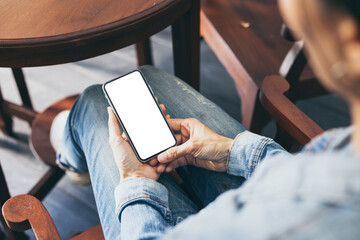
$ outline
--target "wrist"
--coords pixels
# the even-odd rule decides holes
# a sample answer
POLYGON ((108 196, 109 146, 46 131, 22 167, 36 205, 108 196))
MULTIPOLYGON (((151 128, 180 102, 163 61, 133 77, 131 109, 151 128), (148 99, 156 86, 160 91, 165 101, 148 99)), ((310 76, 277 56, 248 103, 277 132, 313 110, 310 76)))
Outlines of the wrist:
POLYGON ((221 147, 222 155, 221 153, 222 157, 221 156, 220 161, 227 163, 226 162, 230 153, 230 148, 233 142, 233 139, 225 137, 224 136, 221 142, 221 147))
POLYGON ((230 150, 231 144, 232 146, 233 139, 221 136, 221 139, 219 139, 218 146, 218 150, 216 160, 212 162, 214 170, 213 168, 213 170, 221 172, 226 172, 226 168, 230 150))
POLYGON ((159 177, 159 175, 154 173, 152 174, 141 171, 136 171, 138 172, 124 173, 120 172, 120 182, 122 182, 139 178, 145 178, 156 181, 159 177))
POLYGON ((144 178, 144 176, 134 173, 130 174, 122 174, 121 172, 120 177, 120 182, 122 182, 138 178, 144 178))

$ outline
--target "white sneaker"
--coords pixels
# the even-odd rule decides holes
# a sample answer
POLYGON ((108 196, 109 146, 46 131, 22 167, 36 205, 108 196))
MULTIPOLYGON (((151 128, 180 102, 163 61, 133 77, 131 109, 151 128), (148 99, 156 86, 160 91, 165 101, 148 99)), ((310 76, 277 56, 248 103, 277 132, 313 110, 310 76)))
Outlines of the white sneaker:
POLYGON ((65 126, 70 112, 70 110, 63 110, 65 111, 61 111, 54 119, 51 126, 50 133, 50 141, 56 153, 59 150, 64 133, 65 126))
MULTIPOLYGON (((54 119, 51 126, 50 133, 50 140, 51 144, 56 152, 59 150, 63 137, 66 124, 70 111, 71 110, 65 110, 61 112, 54 118, 54 119)), ((86 185, 90 184, 90 178, 89 173, 79 173, 66 170, 66 174, 70 179, 72 182, 78 185, 86 185)))

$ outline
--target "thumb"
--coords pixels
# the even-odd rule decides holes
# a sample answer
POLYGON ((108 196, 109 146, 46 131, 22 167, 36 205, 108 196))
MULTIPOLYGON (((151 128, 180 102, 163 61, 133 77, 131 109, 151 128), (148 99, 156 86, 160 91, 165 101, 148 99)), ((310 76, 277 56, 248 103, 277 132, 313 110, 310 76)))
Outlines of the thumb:
POLYGON ((166 163, 174 160, 185 155, 191 154, 193 149, 192 146, 191 141, 188 141, 183 144, 172 148, 171 148, 164 152, 159 155, 158 156, 157 158, 160 163, 166 163))
POLYGON ((108 121, 109 135, 109 140, 112 141, 118 140, 121 135, 121 132, 118 123, 118 121, 113 111, 109 106, 107 109, 109 117, 108 121))

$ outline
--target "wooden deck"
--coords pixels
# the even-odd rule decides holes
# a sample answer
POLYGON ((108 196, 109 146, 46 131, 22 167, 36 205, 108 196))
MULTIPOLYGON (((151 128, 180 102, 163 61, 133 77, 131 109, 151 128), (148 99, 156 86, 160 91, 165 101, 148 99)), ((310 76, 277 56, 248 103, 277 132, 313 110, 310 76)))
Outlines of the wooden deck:
MULTIPOLYGON (((88 86, 106 81, 128 72, 136 68, 136 60, 133 46, 85 61, 48 67, 26 68, 24 72, 35 109, 39 111, 43 110, 58 99, 80 92, 88 86)), ((99 221, 93 196, 91 186, 80 187, 75 185, 65 176, 43 201, 53 218, 62 239, 67 239, 75 233, 83 231, 97 225, 99 221)), ((26 193, 46 170, 46 166, 32 156, 28 144, 29 126, 25 122, 15 119, 15 131, 18 137, 17 139, 9 138, 0 132, 0 160, 12 195, 26 193)), ((201 44, 201 92, 208 98, 216 103, 236 119, 241 121, 240 110, 240 101, 231 78, 204 41, 201 44)), ((322 127, 326 129, 349 125, 350 119, 346 104, 334 96, 325 96, 301 102, 297 104, 322 127)), ((173 73, 170 29, 167 29, 152 37, 153 53, 156 67, 168 72, 173 73)), ((1 89, 5 99, 20 103, 20 101, 10 69, 0 68, 0 81, 1 89)), ((264 131, 265 135, 272 136, 274 124, 270 123, 264 131)), ((27 233, 34 239, 31 231, 27 233)))

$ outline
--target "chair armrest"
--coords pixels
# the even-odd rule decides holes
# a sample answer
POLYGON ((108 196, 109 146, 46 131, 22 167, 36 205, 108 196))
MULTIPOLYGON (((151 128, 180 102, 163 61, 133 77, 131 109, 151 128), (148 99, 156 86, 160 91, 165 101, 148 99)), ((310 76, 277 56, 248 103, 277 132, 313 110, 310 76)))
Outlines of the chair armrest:
POLYGON ((283 94, 290 89, 290 87, 288 82, 281 76, 269 76, 264 79, 260 92, 260 101, 264 107, 267 111, 286 132, 301 144, 304 145, 317 135, 318 135, 325 131, 319 126, 304 113, 283 94))
POLYGON ((60 240, 60 237, 51 217, 46 209, 40 201, 34 197, 29 195, 18 195, 7 200, 3 206, 2 213, 6 222, 10 229, 17 231, 24 231, 28 229, 32 228, 35 235, 38 240, 43 240, 47 239, 60 240))
POLYGON ((105 240, 102 229, 101 225, 100 224, 78 235, 71 238, 69 239, 72 240, 105 240))

